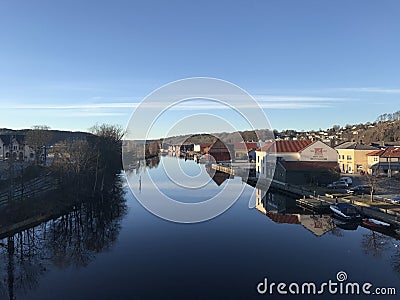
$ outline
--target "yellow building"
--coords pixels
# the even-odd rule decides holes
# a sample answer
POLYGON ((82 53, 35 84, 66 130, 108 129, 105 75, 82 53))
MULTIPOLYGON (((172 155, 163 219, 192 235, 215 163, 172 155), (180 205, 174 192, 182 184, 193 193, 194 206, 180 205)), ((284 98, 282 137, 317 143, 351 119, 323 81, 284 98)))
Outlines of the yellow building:
POLYGON ((342 173, 357 173, 361 171, 368 171, 368 154, 372 151, 377 150, 377 148, 356 142, 345 142, 335 147, 338 153, 338 161, 340 169, 342 173))

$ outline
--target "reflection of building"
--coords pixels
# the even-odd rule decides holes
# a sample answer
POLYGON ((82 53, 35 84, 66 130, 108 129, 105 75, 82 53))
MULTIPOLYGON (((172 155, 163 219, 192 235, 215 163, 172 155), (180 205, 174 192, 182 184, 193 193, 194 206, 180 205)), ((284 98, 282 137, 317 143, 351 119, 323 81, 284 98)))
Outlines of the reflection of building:
POLYGON ((291 204, 295 200, 276 193, 267 192, 263 190, 256 188, 256 209, 266 216, 274 222, 280 224, 297 224, 302 226, 317 236, 321 236, 335 228, 335 224, 332 221, 331 217, 327 215, 313 215, 305 214, 304 210, 297 209, 296 205, 293 208, 291 204))
POLYGON ((295 200, 283 194, 279 193, 273 193, 269 191, 268 192, 262 189, 256 188, 256 208, 265 214, 268 212, 272 213, 293 212, 297 211, 295 200))
POLYGON ((317 236, 321 236, 335 228, 335 224, 333 223, 332 218, 328 215, 308 215, 302 214, 300 215, 299 216, 301 225, 302 225, 307 229, 317 236))
POLYGON ((234 177, 233 176, 224 172, 218 171, 215 170, 210 167, 206 167, 206 171, 215 183, 219 186, 226 180, 234 177))
POLYGON ((346 173, 354 173, 362 171, 367 171, 368 167, 368 154, 372 151, 377 149, 375 147, 355 142, 346 142, 334 147, 338 152, 338 158, 339 165, 341 172, 346 173))
POLYGON ((286 206, 287 204, 285 200, 283 195, 275 194, 266 191, 258 188, 256 188, 256 209, 265 215, 269 218, 276 223, 285 224, 300 224, 299 218, 297 214, 283 214, 278 212, 286 211, 286 206))
POLYGON ((256 171, 259 178, 273 178, 279 181, 294 184, 323 183, 328 183, 337 178, 337 154, 336 150, 320 141, 313 142, 309 140, 285 140, 266 143, 264 146, 256 151, 256 171), (276 168, 274 174, 272 174, 273 170, 269 165, 273 159, 277 160, 276 168))
POLYGON ((368 154, 368 173, 376 172, 380 173, 393 174, 400 172, 400 147, 387 147, 386 149, 378 150, 372 152, 368 154))

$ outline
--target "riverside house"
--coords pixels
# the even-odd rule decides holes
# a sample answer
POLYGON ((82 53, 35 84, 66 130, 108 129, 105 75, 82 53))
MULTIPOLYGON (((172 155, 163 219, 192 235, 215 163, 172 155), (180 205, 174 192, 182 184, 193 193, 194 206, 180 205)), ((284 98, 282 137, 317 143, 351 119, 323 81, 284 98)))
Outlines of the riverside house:
POLYGON ((335 149, 320 141, 314 142, 310 140, 284 140, 267 143, 262 147, 256 150, 256 173, 259 178, 273 178, 278 181, 287 183, 300 185, 312 183, 329 183, 336 179, 338 174, 337 153, 335 149), (274 174, 272 174, 271 162, 276 160, 276 166, 274 174))
POLYGON ((234 159, 234 154, 233 145, 231 144, 226 144, 219 139, 215 139, 217 140, 204 150, 207 156, 210 160, 214 159, 215 161, 220 163, 223 162, 232 162, 234 159))
POLYGON ((372 152, 367 155, 368 163, 368 174, 375 174, 376 172, 388 174, 386 175, 390 176, 396 174, 400 172, 400 146, 395 147, 388 147, 381 150, 377 150, 372 152))
POLYGON ((379 150, 372 146, 371 146, 356 142, 345 142, 335 147, 338 153, 338 161, 340 169, 342 173, 355 173, 363 171, 366 172, 368 169, 368 154, 375 150, 379 150))
POLYGON ((238 143, 232 143, 235 155, 235 161, 243 160, 250 161, 255 161, 256 158, 255 151, 257 147, 257 143, 253 142, 242 142, 238 143))

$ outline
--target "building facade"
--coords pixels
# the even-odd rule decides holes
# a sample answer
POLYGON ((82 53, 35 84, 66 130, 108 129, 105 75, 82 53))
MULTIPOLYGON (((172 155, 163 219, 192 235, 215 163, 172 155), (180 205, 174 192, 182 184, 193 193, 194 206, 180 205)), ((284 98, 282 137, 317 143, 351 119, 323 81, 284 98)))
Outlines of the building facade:
POLYGON ((367 145, 356 142, 345 142, 335 147, 338 153, 338 161, 340 169, 342 173, 357 173, 362 171, 367 172, 368 168, 368 154, 375 150, 379 150, 372 146, 367 145))
MULTIPOLYGON (((273 176, 271 168, 271 163, 278 160, 287 164, 289 162, 300 162, 317 163, 322 166, 326 163, 337 163, 337 153, 335 149, 320 141, 314 142, 310 140, 290 140, 286 141, 282 140, 265 144, 263 147, 256 150, 256 173, 259 178, 270 178, 273 176)), ((317 164, 308 164, 312 166, 317 164)), ((308 165, 306 169, 310 169, 308 165)))
POLYGON ((386 174, 390 177, 392 174, 396 174, 400 172, 400 146, 398 147, 388 147, 384 149, 378 150, 372 152, 367 155, 368 165, 368 174, 372 174, 377 172, 386 174))
POLYGON ((0 161, 8 160, 12 157, 14 160, 23 161, 34 161, 34 152, 32 148, 25 144, 24 135, 18 135, 12 134, 14 135, 0 135, 0 161))

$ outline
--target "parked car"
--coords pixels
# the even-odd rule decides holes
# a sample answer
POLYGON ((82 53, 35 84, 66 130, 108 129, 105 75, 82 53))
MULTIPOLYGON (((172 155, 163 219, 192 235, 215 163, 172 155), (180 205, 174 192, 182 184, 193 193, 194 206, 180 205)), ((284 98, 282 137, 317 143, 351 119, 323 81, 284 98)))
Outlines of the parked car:
POLYGON ((371 190, 371 186, 367 185, 360 185, 349 189, 347 191, 348 194, 356 195, 363 194, 370 194, 371 190))
POLYGON ((343 177, 338 181, 343 182, 349 185, 350 186, 351 186, 353 182, 351 177, 343 177))
POLYGON ((329 183, 327 187, 329 188, 336 189, 344 189, 348 188, 348 184, 344 182, 340 181, 336 181, 338 182, 334 182, 330 184, 329 183))
POLYGON ((400 204, 400 196, 396 196, 391 199, 391 203, 396 204, 400 204))

